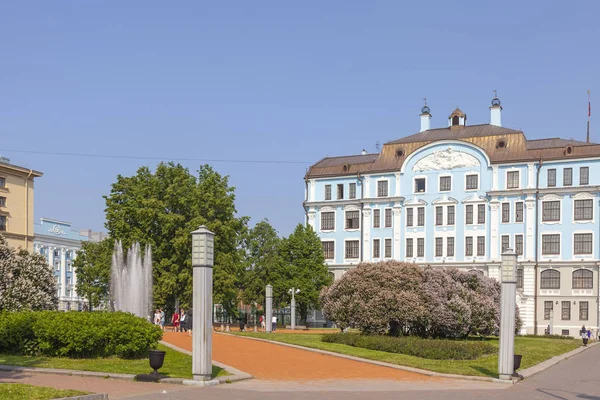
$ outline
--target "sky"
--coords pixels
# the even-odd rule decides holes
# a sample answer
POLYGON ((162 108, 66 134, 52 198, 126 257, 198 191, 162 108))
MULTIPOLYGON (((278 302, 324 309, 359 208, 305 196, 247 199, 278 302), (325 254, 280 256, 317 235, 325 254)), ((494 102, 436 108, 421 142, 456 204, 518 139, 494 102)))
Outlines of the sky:
POLYGON ((589 88, 592 93, 592 141, 600 141, 600 112, 594 115, 594 103, 600 105, 600 2, 595 0, 565 1, 349 1, 158 1, 44 0, 36 1, 5 1, 0 4, 0 153, 15 164, 44 172, 35 184, 35 216, 71 222, 74 229, 104 230, 104 199, 118 175, 131 176, 144 164, 153 168, 161 161, 178 160, 193 172, 206 160, 229 160, 208 162, 235 186, 237 213, 251 217, 251 225, 265 218, 284 236, 304 221, 304 176, 308 167, 324 157, 377 151, 375 145, 415 133, 420 129, 419 113, 425 96, 432 112, 432 127, 446 127, 448 115, 458 106, 468 115, 468 124, 489 123, 489 106, 495 89, 503 105, 502 123, 506 127, 523 130, 528 138, 557 137, 585 140, 589 88))

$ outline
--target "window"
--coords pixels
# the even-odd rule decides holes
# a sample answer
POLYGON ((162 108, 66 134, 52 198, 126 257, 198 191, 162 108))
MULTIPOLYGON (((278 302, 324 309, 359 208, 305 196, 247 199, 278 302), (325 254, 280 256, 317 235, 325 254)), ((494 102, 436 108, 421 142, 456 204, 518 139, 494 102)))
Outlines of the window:
POLYGON ((72 282, 71 283, 71 278, 69 275, 67 278, 67 283, 69 286, 72 282))
POLYGON ((567 329, 562 329, 561 331, 561 335, 564 336, 568 336, 570 335, 570 331, 567 329))
POLYGON ((477 239, 477 256, 484 256, 485 254, 485 237, 483 236, 478 236, 477 239))
POLYGON ((555 255, 560 254, 560 234, 549 234, 547 235, 542 235, 542 254, 549 255, 555 255))
POLYGON ((388 208, 386 209, 385 210, 385 227, 392 227, 392 209, 388 208))
POLYGON ((477 190, 478 188, 478 175, 474 174, 472 174, 466 176, 466 190, 477 190))
POLYGON ((5 188, 6 186, 6 178, 2 177, 0 177, 0 188, 5 188))
POLYGON ((451 177, 449 176, 439 177, 439 191, 451 191, 451 177))
POLYGON ((564 168, 563 173, 563 186, 572 186, 572 168, 564 168))
POLYGON ((407 208, 406 213, 406 225, 409 226, 413 226, 413 208, 407 208))
POLYGON ((517 280, 516 287, 520 289, 523 289, 524 281, 524 270, 521 268, 517 268, 517 280))
POLYGON ((508 189, 512 189, 519 188, 519 171, 510 171, 508 172, 507 173, 507 187, 508 189))
POLYGON ((570 320, 571 316, 571 305, 570 301, 562 301, 561 314, 561 320, 570 320))
MULTIPOLYGON (((66 291, 66 297, 70 297, 68 298, 72 297, 72 290, 68 289, 66 291)), ((69 303, 67 306, 68 307, 70 307, 69 303)))
POLYGON ((442 257, 443 255, 443 238, 439 237, 436 237, 435 240, 435 256, 438 257, 442 257))
POLYGON ((478 224, 485 224, 485 204, 479 204, 478 207, 478 224))
POLYGON ((473 237, 465 237, 465 255, 468 256, 473 256, 473 237))
POLYGON ((548 169, 547 174, 547 182, 548 180, 547 186, 550 187, 555 187, 556 185, 556 169, 548 169))
POLYGON ((516 202, 515 205, 515 222, 523 222, 524 214, 524 206, 523 202, 516 202))
POLYGON ((593 243, 592 233, 575 233, 574 236, 574 254, 591 254, 593 253, 592 249, 593 243))
POLYGON ((572 285, 573 289, 593 289, 593 272, 589 270, 581 269, 577 269, 579 270, 574 271, 572 275, 572 285))
POLYGON ((559 271, 548 269, 541 272, 541 289, 560 289, 560 275, 559 271))
POLYGON ((588 320, 589 312, 589 303, 586 301, 580 301, 579 304, 579 320, 584 321, 588 320))
POLYGON ((376 228, 380 228, 380 209, 374 209, 373 212, 373 227, 376 228))
POLYGON ((425 218, 425 208, 423 207, 418 207, 417 210, 417 225, 420 226, 424 226, 425 218))
POLYGON ((350 183, 349 186, 349 198, 351 199, 355 199, 356 197, 356 183, 350 183))
POLYGON ((380 258, 380 239, 374 239, 373 242, 373 258, 380 258))
POLYGON ((7 220, 6 216, 0 216, 0 231, 6 231, 7 229, 7 225, 6 227, 7 220))
POLYGON ((415 190, 414 188, 415 193, 424 193, 425 191, 425 182, 426 182, 425 178, 416 178, 414 182, 415 182, 415 190))
POLYGON ((0 197, 0 207, 6 207, 6 197, 0 197))
POLYGON ((454 255, 454 237, 448 237, 447 240, 447 256, 449 257, 453 257, 454 255))
POLYGON ((391 258, 392 256, 392 239, 385 239, 385 254, 384 254, 386 258, 391 258))
POLYGON ((443 225, 443 207, 441 206, 436 206, 436 213, 435 224, 438 225, 443 225))
POLYGON ((447 225, 454 225, 455 223, 455 206, 447 206, 447 225))
POLYGON ((508 235, 502 235, 501 238, 501 252, 505 252, 510 246, 510 236, 508 235))
POLYGON ((473 224, 473 205, 466 205, 466 224, 473 224))
POLYGON ((334 248, 335 243, 332 241, 323 241, 322 243, 324 258, 327 259, 334 259, 334 248))
POLYGON ((346 241, 345 244, 345 258, 350 259, 359 258, 359 241, 357 240, 354 240, 350 241, 346 241))
POLYGON ((593 199, 586 199, 584 200, 574 200, 574 218, 576 221, 587 220, 593 220, 593 199))
POLYGON ((325 185, 325 200, 331 200, 331 185, 325 185))
POLYGON ((588 185, 589 183, 589 167, 580 167, 580 185, 588 185))
POLYGON ((388 181, 386 180, 384 181, 379 181, 377 182, 378 192, 377 196, 380 197, 387 197, 388 195, 388 181))
POLYGON ((338 184, 337 187, 337 198, 338 200, 342 200, 344 197, 344 185, 342 184, 338 184))
POLYGON ((545 320, 549 320, 551 317, 551 313, 553 309, 553 301, 545 301, 544 304, 544 318, 545 320))
POLYGON ((417 238, 417 257, 424 257, 424 238, 417 238))
POLYGON ((510 221, 510 203, 502 203, 502 217, 501 219, 502 223, 509 223, 510 221))
POLYGON ((59 257, 59 250, 54 250, 53 254, 55 258, 56 257, 59 257))
POLYGON ((346 214, 346 229, 357 229, 360 227, 359 222, 359 218, 360 212, 358 211, 347 211, 346 214))
POLYGON ((67 266, 67 271, 72 271, 72 264, 70 260, 69 260, 66 262, 67 266))
POLYGON ((543 201, 542 204, 542 221, 545 222, 560 221, 560 201, 543 201))
POLYGON ((59 271, 60 269, 60 261, 55 261, 54 264, 55 270, 59 271))
POLYGON ((322 212, 321 215, 321 230, 334 230, 335 228, 335 212, 322 212))
POLYGON ((515 235, 515 251, 518 256, 522 256, 523 254, 523 235, 515 235))
POLYGON ((413 239, 411 238, 407 238, 406 241, 406 257, 408 258, 413 257, 413 239))

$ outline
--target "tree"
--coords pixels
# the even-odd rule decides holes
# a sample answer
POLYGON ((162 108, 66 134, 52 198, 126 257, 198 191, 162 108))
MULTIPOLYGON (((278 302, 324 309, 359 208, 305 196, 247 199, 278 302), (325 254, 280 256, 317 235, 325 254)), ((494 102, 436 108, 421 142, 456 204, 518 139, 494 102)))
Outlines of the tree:
POLYGON ((320 306, 319 295, 322 288, 331 284, 332 280, 325 263, 321 241, 310 225, 298 224, 293 233, 288 237, 282 240, 280 246, 280 254, 283 264, 281 271, 283 279, 278 281, 278 286, 274 285, 274 297, 280 301, 289 303, 291 296, 287 291, 292 288, 301 290, 295 297, 298 311, 302 320, 306 320, 309 309, 316 309, 320 306))
POLYGON ((46 259, 42 255, 32 254, 25 250, 15 250, 9 246, 4 237, 0 234, 0 310, 14 311, 29 310, 48 310, 57 309, 58 302, 56 281, 46 259))
POLYGON ((282 261, 279 248, 281 241, 276 230, 270 224, 267 219, 257 223, 245 236, 242 247, 243 254, 244 274, 242 280, 242 289, 243 287, 242 300, 247 304, 251 304, 256 301, 259 304, 263 304, 265 300, 265 290, 267 283, 280 288, 284 286, 280 282, 283 278, 281 273, 282 265, 282 261))
POLYGON ((214 300, 215 304, 222 304, 228 312, 236 310, 241 263, 239 248, 242 236, 246 229, 247 217, 236 217, 234 188, 229 185, 227 176, 223 177, 207 165, 201 166, 196 177, 180 164, 160 163, 153 174, 148 167, 141 167, 135 176, 129 177, 118 176, 112 187, 110 195, 106 196, 106 226, 112 238, 122 241, 124 248, 128 248, 134 242, 151 246, 153 261, 153 297, 156 304, 172 308, 178 299, 184 307, 191 304, 192 293, 191 232, 203 225, 215 233, 214 300))
POLYGON ((112 255, 114 243, 112 239, 108 238, 100 242, 83 242, 82 247, 77 253, 77 257, 73 263, 77 277, 76 288, 77 293, 88 301, 90 311, 99 305, 101 301, 105 300, 108 295, 111 270, 112 255))

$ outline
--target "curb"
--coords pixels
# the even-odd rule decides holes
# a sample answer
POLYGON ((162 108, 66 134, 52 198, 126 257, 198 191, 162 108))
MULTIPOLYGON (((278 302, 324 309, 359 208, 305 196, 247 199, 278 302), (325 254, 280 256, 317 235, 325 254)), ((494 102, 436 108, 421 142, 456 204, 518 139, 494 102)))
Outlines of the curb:
MULTIPOLYGON (((217 381, 219 383, 225 383, 239 381, 243 380, 252 379, 253 377, 252 375, 245 372, 224 364, 213 360, 212 364, 227 371, 231 373, 231 375, 224 376, 218 377, 210 382, 217 381)), ((161 344, 174 350, 188 355, 192 356, 192 352, 189 351, 164 341, 160 341, 161 344)), ((174 378, 169 378, 167 379, 162 379, 161 382, 170 383, 171 379, 177 380, 174 378)), ((180 380, 181 381, 190 381, 195 383, 199 383, 199 381, 187 380, 180 380)), ((184 385, 187 383, 183 383, 184 385)))
POLYGON ((109 400, 108 394, 87 394, 89 395, 84 395, 72 397, 54 399, 57 400, 109 400))
POLYGON ((44 368, 38 368, 9 365, 4 365, 0 364, 0 371, 9 371, 30 372, 44 374, 50 374, 74 376, 89 377, 93 377, 107 379, 116 379, 133 381, 135 376, 131 374, 119 374, 103 372, 86 371, 62 369, 44 368))
POLYGON ((586 347, 582 346, 578 348, 567 353, 562 354, 551 358, 538 364, 523 370, 519 372, 524 378, 528 378, 553 366, 560 362, 600 344, 597 340, 596 342, 590 344, 586 347))

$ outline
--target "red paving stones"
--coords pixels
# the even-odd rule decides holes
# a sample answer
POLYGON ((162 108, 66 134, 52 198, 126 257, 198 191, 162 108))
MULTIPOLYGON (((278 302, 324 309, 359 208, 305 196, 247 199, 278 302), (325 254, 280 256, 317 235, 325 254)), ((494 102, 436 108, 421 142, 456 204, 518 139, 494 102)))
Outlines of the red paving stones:
MULTIPOLYGON (((265 342, 228 335, 214 333, 213 338, 213 360, 220 362, 250 374, 259 379, 296 381, 301 380, 352 379, 379 379, 413 381, 434 381, 440 379, 415 373, 342 358, 265 342)), ((192 347, 191 337, 184 333, 164 332, 163 340, 181 348, 191 351, 192 347)))

